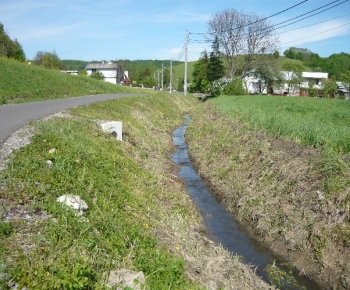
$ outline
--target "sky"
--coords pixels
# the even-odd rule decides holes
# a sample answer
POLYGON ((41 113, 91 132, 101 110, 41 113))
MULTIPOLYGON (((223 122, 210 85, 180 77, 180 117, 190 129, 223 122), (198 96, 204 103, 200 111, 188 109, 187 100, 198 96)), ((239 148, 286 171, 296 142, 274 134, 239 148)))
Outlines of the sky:
POLYGON ((273 24, 297 22, 277 30, 280 41, 279 49, 280 53, 292 46, 306 48, 323 57, 342 52, 350 53, 350 0, 210 0, 110 0, 0 0, 0 21, 4 26, 6 32, 12 39, 16 38, 22 46, 28 60, 33 59, 38 51, 56 52, 60 59, 82 60, 86 61, 99 60, 114 61, 120 59, 139 60, 163 60, 178 59, 183 61, 185 56, 181 54, 185 43, 187 30, 189 34, 188 61, 197 61, 204 50, 211 51, 211 44, 203 42, 203 36, 195 33, 206 33, 208 28, 208 22, 216 14, 228 9, 232 9, 265 17, 273 24), (334 3, 302 17, 298 16, 333 2, 334 3), (328 10, 303 20, 301 19, 328 8, 328 10), (283 11, 297 4, 297 6, 284 12, 283 11), (292 21, 287 21, 296 17, 300 17, 292 21))

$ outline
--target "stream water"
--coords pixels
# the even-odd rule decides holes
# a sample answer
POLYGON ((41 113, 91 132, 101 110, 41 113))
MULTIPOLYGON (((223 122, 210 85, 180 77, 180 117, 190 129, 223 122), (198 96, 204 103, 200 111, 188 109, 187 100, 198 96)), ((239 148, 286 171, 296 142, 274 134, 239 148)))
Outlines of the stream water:
MULTIPOLYGON (((172 156, 171 160, 178 165, 179 169, 178 177, 187 183, 187 189, 192 199, 197 205, 209 233, 207 237, 215 242, 219 243, 225 248, 232 253, 241 256, 243 263, 255 265, 257 275, 261 277, 264 281, 269 282, 269 277, 265 269, 267 265, 271 264, 275 261, 277 265, 281 265, 280 261, 266 250, 267 249, 260 245, 252 239, 236 221, 231 213, 227 211, 223 205, 219 201, 208 189, 192 165, 188 153, 188 148, 185 142, 185 133, 190 121, 189 115, 185 115, 185 123, 174 131, 173 136, 173 142, 178 150, 172 156)), ((300 287, 288 284, 282 285, 281 289, 319 289, 319 287, 303 276, 294 275, 296 282, 297 280, 300 287)))

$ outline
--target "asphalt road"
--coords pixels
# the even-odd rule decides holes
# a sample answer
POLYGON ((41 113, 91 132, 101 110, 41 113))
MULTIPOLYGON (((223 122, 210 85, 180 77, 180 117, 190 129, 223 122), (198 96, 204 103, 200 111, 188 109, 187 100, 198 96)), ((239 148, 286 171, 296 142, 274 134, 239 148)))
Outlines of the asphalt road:
POLYGON ((19 104, 12 104, 0 106, 0 147, 11 134, 20 128, 28 124, 28 122, 41 119, 46 116, 48 116, 61 111, 67 109, 77 106, 87 105, 95 102, 132 96, 131 94, 108 94, 104 95, 99 95, 59 99, 19 104))

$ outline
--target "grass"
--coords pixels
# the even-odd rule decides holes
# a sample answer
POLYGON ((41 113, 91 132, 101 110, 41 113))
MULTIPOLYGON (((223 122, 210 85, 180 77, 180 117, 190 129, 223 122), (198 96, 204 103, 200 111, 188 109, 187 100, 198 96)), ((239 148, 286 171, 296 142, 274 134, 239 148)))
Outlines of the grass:
POLYGON ((191 157, 201 175, 238 220, 248 225, 257 238, 268 244, 270 248, 287 257, 296 256, 310 257, 306 265, 294 264, 299 270, 310 269, 304 272, 326 288, 332 283, 337 284, 340 276, 348 274, 348 270, 337 266, 334 261, 347 261, 350 256, 348 248, 349 234, 349 221, 348 212, 350 199, 349 128, 350 123, 349 102, 337 99, 317 99, 305 97, 247 96, 220 96, 203 102, 203 108, 196 108, 191 114, 192 122, 189 126, 186 137, 191 157), (332 275, 328 281, 323 280, 329 268, 323 265, 332 265, 332 275), (322 274, 313 275, 317 272, 322 274))
POLYGON ((336 99, 319 99, 304 97, 253 96, 240 96, 236 97, 228 96, 220 96, 220 98, 214 100, 215 107, 217 108, 227 116, 249 123, 251 128, 255 130, 263 130, 279 137, 283 137, 296 142, 301 145, 330 150, 342 154, 350 153, 350 141, 348 137, 350 134, 350 104, 348 101, 336 99))
POLYGON ((51 99, 90 95, 112 93, 125 93, 134 92, 129 88, 100 81, 84 76, 77 76, 61 73, 58 71, 45 69, 37 66, 0 57, 0 104, 30 102, 34 101, 51 99))
POLYGON ((196 102, 192 98, 159 96, 131 98, 107 102, 103 102, 73 110, 81 119, 54 119, 34 123, 38 134, 34 137, 31 144, 17 152, 9 164, 8 169, 0 173, 2 188, 1 197, 6 200, 4 207, 11 211, 18 207, 29 215, 45 212, 50 218, 33 218, 33 222, 18 220, 1 223, 0 262, 6 265, 4 272, 20 285, 32 289, 104 289, 105 274, 114 269, 127 268, 145 272, 148 289, 201 289, 186 279, 183 258, 172 254, 156 240, 152 232, 161 220, 168 216, 179 214, 185 220, 193 218, 180 197, 176 193, 174 187, 166 189, 162 184, 167 179, 161 171, 160 157, 168 158, 169 147, 164 147, 153 132, 155 130, 165 133, 174 126, 182 124, 182 113, 196 102), (56 202, 57 197, 67 193, 79 195, 90 207, 82 219, 56 202), (103 119, 124 120, 125 141, 119 142, 100 130, 94 122, 94 118, 103 119), (165 193, 171 202, 165 212, 161 210, 159 201, 165 193), (152 162, 159 164, 159 172, 153 172, 152 162), (53 161, 51 167, 46 164, 47 160, 53 161), (22 251, 23 247, 31 250, 22 251))

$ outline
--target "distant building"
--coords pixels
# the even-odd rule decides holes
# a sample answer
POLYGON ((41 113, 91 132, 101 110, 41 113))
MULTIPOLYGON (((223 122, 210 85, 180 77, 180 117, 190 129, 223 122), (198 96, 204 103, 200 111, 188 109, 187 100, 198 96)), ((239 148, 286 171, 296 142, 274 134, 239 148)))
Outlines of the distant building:
POLYGON ((99 72, 104 75, 104 80, 107 82, 115 84, 120 84, 124 77, 124 74, 122 69, 120 65, 115 63, 110 62, 106 63, 103 61, 100 63, 91 63, 86 66, 86 70, 88 76, 95 72, 99 72))
POLYGON ((307 95, 307 92, 300 92, 298 88, 308 88, 311 81, 314 88, 318 89, 322 89, 323 87, 322 83, 328 79, 328 73, 318 72, 302 72, 302 81, 298 85, 293 88, 289 87, 287 82, 293 78, 295 72, 283 71, 281 73, 283 77, 286 82, 279 87, 267 88, 267 84, 264 84, 264 81, 257 78, 252 74, 248 74, 243 80, 248 93, 251 94, 258 94, 260 93, 265 94, 269 93, 273 94, 288 95, 307 95))
POLYGON ((60 72, 69 74, 74 75, 78 75, 78 71, 76 70, 60 70, 60 72))

